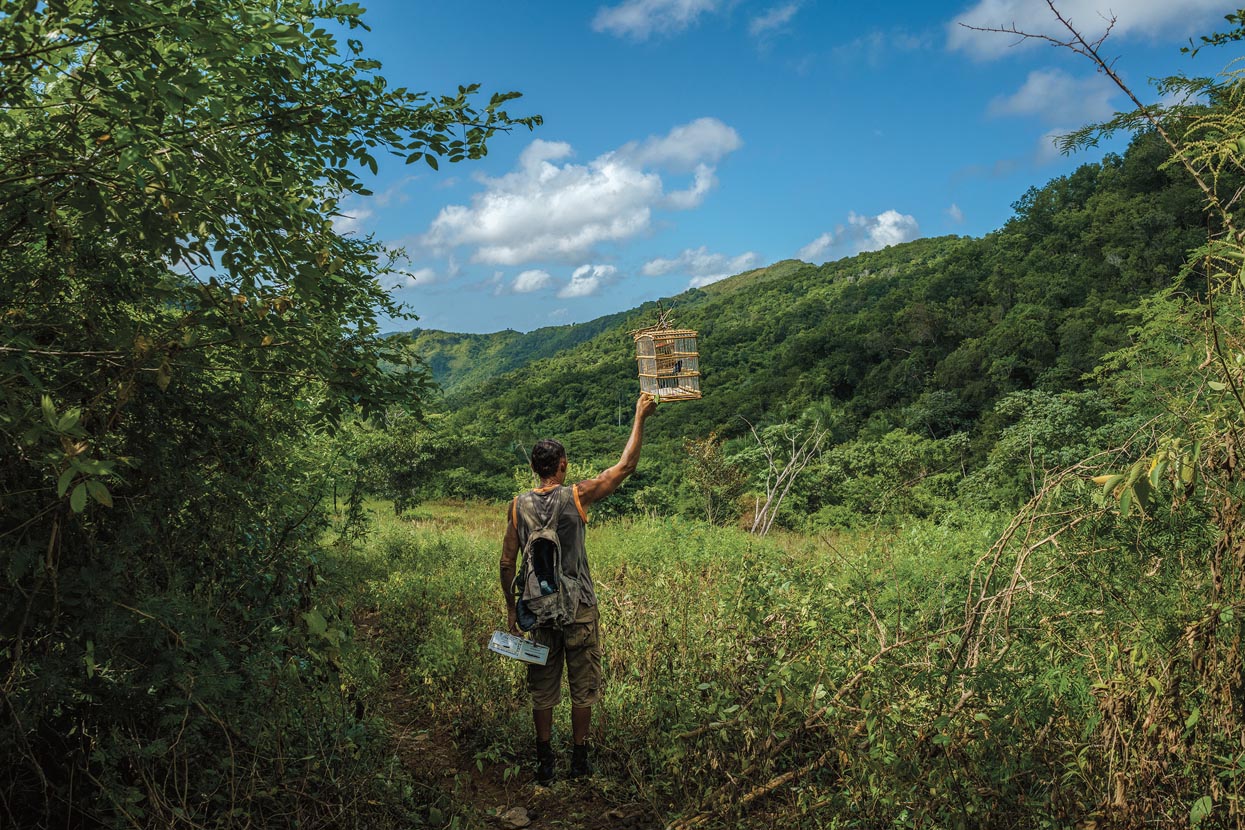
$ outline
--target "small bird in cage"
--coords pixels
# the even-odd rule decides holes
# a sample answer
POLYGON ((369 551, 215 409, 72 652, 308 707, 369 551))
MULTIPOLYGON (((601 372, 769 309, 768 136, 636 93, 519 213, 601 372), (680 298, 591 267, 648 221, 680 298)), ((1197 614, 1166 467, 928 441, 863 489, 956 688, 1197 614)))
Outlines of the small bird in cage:
POLYGON ((668 311, 659 311, 658 322, 654 325, 631 332, 635 342, 641 391, 651 394, 664 401, 701 399, 698 343, 696 330, 674 328, 668 318, 668 311))

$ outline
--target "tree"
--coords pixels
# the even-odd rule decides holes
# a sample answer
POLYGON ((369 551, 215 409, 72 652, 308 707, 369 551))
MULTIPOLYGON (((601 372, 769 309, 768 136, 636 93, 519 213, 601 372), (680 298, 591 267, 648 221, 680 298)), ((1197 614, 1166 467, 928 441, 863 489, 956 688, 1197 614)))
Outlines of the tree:
POLYGON ((759 460, 764 471, 763 493, 757 496, 751 532, 761 536, 766 535, 774 522, 782 505, 796 479, 806 466, 820 455, 823 444, 829 433, 818 421, 804 427, 791 424, 778 425, 758 432, 754 426, 749 426, 756 445, 749 454, 752 459, 759 460))
POLYGON ((417 411, 427 376, 399 339, 379 337, 380 320, 402 315, 382 281, 401 255, 372 240, 335 231, 343 197, 369 193, 359 176, 386 153, 427 165, 479 158, 496 132, 540 123, 506 114, 510 92, 479 101, 475 85, 442 97, 390 86, 356 40, 330 33, 365 28, 357 4, 298 0, 283 3, 181 0, 130 3, 54 0, 0 6, 0 447, 1 638, 0 815, 17 826, 98 822, 227 824, 238 809, 260 824, 273 815, 332 823, 334 792, 349 791, 345 776, 322 781, 321 798, 309 803, 287 783, 304 774, 322 777, 339 736, 341 621, 319 606, 314 552, 326 526, 322 497, 335 460, 322 438, 348 412, 417 411))
POLYGON ((686 471, 687 479, 697 493, 704 509, 705 520, 711 524, 722 524, 738 516, 738 501, 746 489, 748 478, 738 465, 727 459, 723 451, 722 442, 714 432, 702 439, 690 438, 684 441, 684 450, 687 454, 686 471))

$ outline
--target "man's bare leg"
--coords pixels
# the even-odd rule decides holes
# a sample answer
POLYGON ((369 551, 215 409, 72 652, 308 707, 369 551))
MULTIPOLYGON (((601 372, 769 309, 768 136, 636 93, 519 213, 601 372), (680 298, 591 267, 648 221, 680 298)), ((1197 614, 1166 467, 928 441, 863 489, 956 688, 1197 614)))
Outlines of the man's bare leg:
POLYGON ((537 741, 548 743, 551 739, 551 734, 553 715, 553 708, 546 708, 544 709, 533 709, 533 716, 537 741))
POLYGON ((575 745, 582 745, 587 742, 590 728, 592 710, 591 706, 583 707, 572 706, 571 714, 573 741, 575 745))

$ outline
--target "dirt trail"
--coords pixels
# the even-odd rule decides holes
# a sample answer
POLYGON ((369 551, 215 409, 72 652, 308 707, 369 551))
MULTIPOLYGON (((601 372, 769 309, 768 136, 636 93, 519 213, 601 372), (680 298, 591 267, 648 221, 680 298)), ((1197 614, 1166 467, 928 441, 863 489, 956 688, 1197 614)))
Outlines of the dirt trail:
MULTIPOLYGON (((561 752, 559 778, 549 787, 535 785, 531 761, 528 757, 478 761, 474 754, 460 747, 450 728, 430 722, 411 699, 400 678, 391 675, 384 692, 383 715, 398 757, 418 788, 423 790, 420 800, 430 805, 429 816, 431 826, 448 826, 452 815, 459 815, 462 830, 526 827, 530 830, 649 830, 663 826, 646 803, 620 803, 610 796, 610 781, 603 772, 582 780, 568 780, 569 748, 561 752)), ((365 639, 375 632, 375 618, 365 613, 356 618, 356 633, 365 639)))

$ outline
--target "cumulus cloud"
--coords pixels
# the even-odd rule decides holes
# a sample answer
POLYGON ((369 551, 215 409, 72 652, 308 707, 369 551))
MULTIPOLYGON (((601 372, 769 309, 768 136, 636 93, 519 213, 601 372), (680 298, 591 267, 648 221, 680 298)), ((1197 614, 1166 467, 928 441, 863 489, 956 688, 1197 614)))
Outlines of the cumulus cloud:
POLYGON ((824 253, 837 244, 844 230, 841 225, 836 231, 824 233, 797 251, 796 257, 807 262, 814 262, 822 258, 824 253))
POLYGON ((718 253, 712 253, 704 246, 694 249, 687 249, 675 258, 656 258, 644 264, 640 272, 646 276, 660 276, 675 273, 692 277, 688 287, 700 287, 755 267, 760 259, 757 253, 749 251, 733 257, 718 253))
POLYGON ((545 288, 552 284, 553 279, 551 275, 541 269, 525 270, 517 275, 512 286, 513 291, 517 293, 531 293, 545 288))
POLYGON ((687 189, 670 193, 665 199, 664 204, 674 209, 683 210, 690 209, 698 206, 717 183, 713 168, 703 164, 697 167, 692 186, 687 189))
POLYGON ((617 270, 614 266, 585 264, 577 268, 572 274, 571 280, 556 295, 561 298, 572 298, 592 296, 598 293, 601 288, 613 281, 617 274, 617 270))
POLYGON ((703 13, 717 11, 723 4, 723 0, 626 0, 618 5, 599 7, 591 26, 595 31, 642 40, 654 35, 665 36, 676 34, 695 24, 703 13))
MULTIPOLYGON (((1225 5, 1219 0, 1133 0, 1113 6, 1105 0, 1060 0, 1060 14, 1090 40, 1104 32, 1112 15, 1116 18, 1112 37, 1160 34, 1179 37, 1199 31, 1208 20, 1223 14, 1225 5)), ((1045 3, 1028 0, 979 0, 973 6, 954 18, 947 26, 947 41, 950 49, 963 51, 977 58, 988 59, 998 58, 1012 48, 1026 48, 1037 45, 1042 41, 1027 40, 1017 43, 1016 37, 1003 34, 975 31, 965 26, 984 28, 1014 28, 1034 34, 1045 34, 1065 41, 1070 35, 1056 20, 1045 3)))
POLYGON ((1100 120, 1111 116, 1115 110, 1110 101, 1115 90, 1103 76, 1098 75, 1076 78, 1059 69, 1044 69, 1031 72, 1020 89, 1011 95, 995 98, 988 107, 991 115, 1036 116, 1048 123, 1074 124, 1100 120))
POLYGON ((703 117, 683 125, 677 126, 664 136, 652 136, 642 142, 630 142, 617 151, 617 155, 639 166, 659 167, 678 172, 690 171, 705 164, 712 164, 742 146, 742 141, 734 129, 715 118, 703 117))
POLYGON ((754 37, 761 37, 780 29, 790 22, 800 8, 800 2, 791 2, 784 5, 773 7, 764 13, 752 19, 749 24, 749 33, 754 37))
POLYGON ((832 231, 822 234, 797 252, 797 258, 807 261, 815 261, 840 244, 851 243, 852 254, 876 250, 916 239, 919 235, 919 225, 915 217, 891 209, 875 216, 865 216, 850 211, 847 224, 838 226, 832 231))
POLYGON ((516 170, 498 178, 481 178, 483 190, 472 197, 471 205, 451 205, 442 209, 422 239, 422 243, 435 251, 465 245, 473 248, 472 261, 509 266, 548 261, 579 262, 592 256, 597 245, 625 240, 649 230, 654 209, 686 210, 698 206, 717 183, 713 164, 742 145, 736 131, 716 119, 704 118, 673 128, 669 134, 627 144, 581 165, 568 161, 574 152, 568 143, 535 140, 522 152, 516 170), (693 172, 693 180, 688 188, 666 193, 663 176, 668 172, 693 172))
POLYGON ((912 240, 919 236, 919 225, 914 216, 901 214, 892 209, 873 217, 860 216, 854 213, 849 213, 849 223, 857 240, 857 252, 877 250, 912 240))

